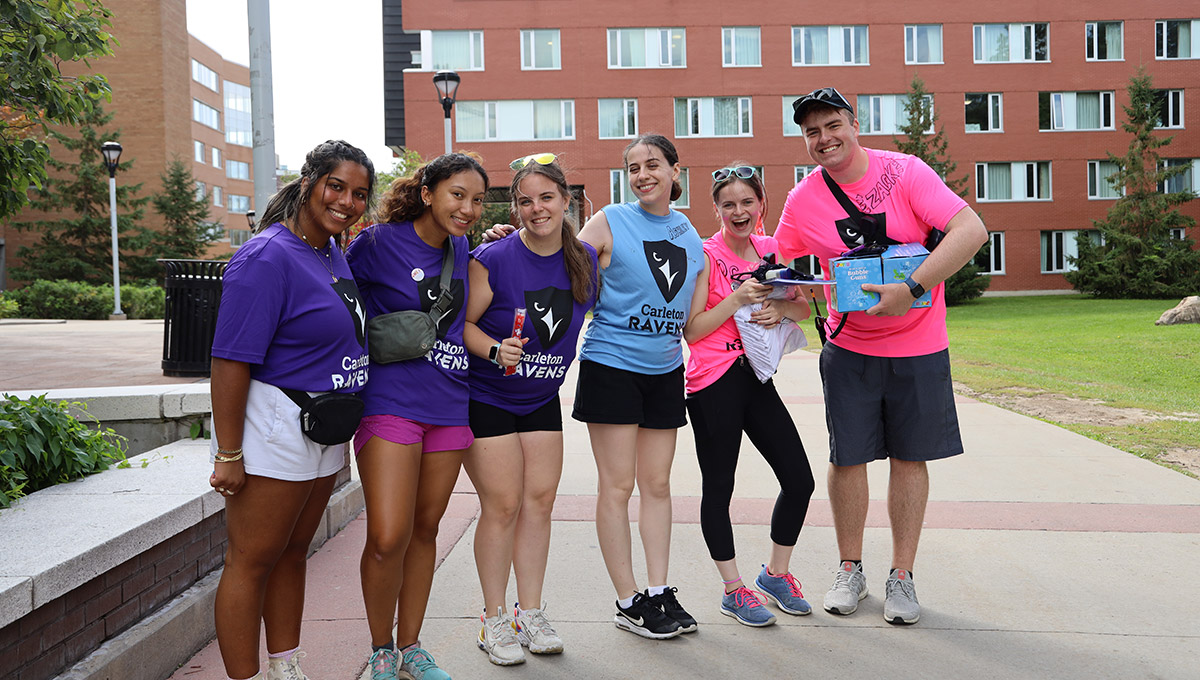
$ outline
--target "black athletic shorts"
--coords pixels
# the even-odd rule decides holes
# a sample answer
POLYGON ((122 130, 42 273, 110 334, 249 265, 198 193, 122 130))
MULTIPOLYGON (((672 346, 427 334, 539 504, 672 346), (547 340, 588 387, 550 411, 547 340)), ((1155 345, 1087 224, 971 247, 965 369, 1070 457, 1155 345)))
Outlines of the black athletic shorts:
POLYGON ((908 461, 927 461, 949 457, 963 452, 951 381, 948 350, 915 357, 879 357, 860 354, 827 343, 820 354, 820 369, 824 390, 830 450, 830 462, 839 466, 851 466, 891 457, 908 461))
POLYGON ((469 421, 471 429, 477 439, 523 432, 544 431, 563 431, 561 405, 557 396, 554 398, 527 415, 518 415, 499 407, 474 400, 469 400, 469 421))
POLYGON ((624 370, 585 360, 581 361, 572 418, 583 422, 610 424, 635 424, 646 429, 677 429, 687 424, 685 402, 683 365, 665 374, 645 374, 624 370))

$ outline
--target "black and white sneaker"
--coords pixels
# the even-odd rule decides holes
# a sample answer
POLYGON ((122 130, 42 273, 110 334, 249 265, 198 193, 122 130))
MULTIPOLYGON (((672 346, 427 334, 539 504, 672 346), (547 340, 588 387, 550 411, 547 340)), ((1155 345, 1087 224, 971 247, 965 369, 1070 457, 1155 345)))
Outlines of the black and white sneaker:
POLYGON ((697 622, 680 604, 674 594, 679 590, 674 587, 668 587, 662 593, 652 596, 647 593, 647 599, 667 616, 680 624, 682 633, 695 632, 698 628, 697 622))
POLYGON ((665 614, 642 593, 636 593, 629 609, 622 608, 617 602, 617 611, 614 617, 614 623, 617 627, 643 637, 654 639, 665 639, 674 637, 683 632, 679 622, 665 614))

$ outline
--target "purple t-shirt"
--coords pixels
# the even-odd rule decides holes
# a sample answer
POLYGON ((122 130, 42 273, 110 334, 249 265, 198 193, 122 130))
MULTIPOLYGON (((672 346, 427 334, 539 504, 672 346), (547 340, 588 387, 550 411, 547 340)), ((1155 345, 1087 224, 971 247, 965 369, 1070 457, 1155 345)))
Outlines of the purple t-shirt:
MULTIPOLYGON (((471 255, 488 269, 488 280, 493 293, 492 301, 476 324, 487 335, 498 340, 511 336, 515 309, 526 308, 526 316, 522 336, 531 340, 524 348, 525 353, 513 376, 504 376, 504 370, 486 358, 470 355, 470 378, 471 398, 509 411, 518 415, 527 415, 556 397, 568 369, 576 354, 577 340, 585 315, 595 302, 595 288, 588 302, 580 303, 574 300, 562 250, 550 256, 541 256, 529 250, 518 235, 478 246, 471 255)), ((596 251, 591 245, 584 243, 594 273, 598 271, 596 251)))
MULTIPOLYGON (((438 341, 423 358, 372 366, 373 379, 361 394, 366 404, 365 415, 394 415, 431 425, 468 426, 468 359, 463 341, 469 245, 466 237, 452 237, 455 251, 451 288, 453 302, 447 314, 438 323, 438 341)), ((428 312, 440 294, 439 282, 444 250, 428 245, 416 233, 411 222, 375 224, 356 236, 347 250, 347 259, 361 291, 368 319, 384 313, 420 309, 428 312)))
POLYGON ((367 383, 368 365, 365 337, 366 316, 345 257, 332 241, 318 252, 282 224, 272 224, 237 250, 225 270, 223 289, 211 356, 251 364, 251 378, 279 387, 314 392, 357 392, 367 383))

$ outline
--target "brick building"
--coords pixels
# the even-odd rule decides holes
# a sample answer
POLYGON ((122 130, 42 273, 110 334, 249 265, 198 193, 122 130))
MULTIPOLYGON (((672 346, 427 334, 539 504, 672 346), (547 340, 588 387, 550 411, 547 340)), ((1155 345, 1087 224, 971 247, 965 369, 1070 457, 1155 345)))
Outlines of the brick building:
MULTIPOLYGON (((1163 134, 1175 135, 1164 155, 1192 169, 1166 189, 1200 184, 1200 67, 1200 13, 1192 1, 1164 0, 1141 8, 1113 0, 1055 6, 1024 0, 988 7, 936 0, 919 5, 870 0, 837 17, 823 17, 797 3, 699 1, 688 3, 565 3, 457 0, 435 3, 383 0, 386 143, 432 157, 444 149, 442 114, 430 76, 435 70, 454 69, 462 78, 455 114, 454 147, 482 153, 493 184, 507 184, 509 160, 537 151, 558 152, 585 197, 584 214, 630 197, 621 173, 621 151, 634 134, 653 131, 674 139, 685 171, 685 194, 677 204, 704 236, 718 228, 711 211, 709 173, 738 158, 763 168, 772 218, 777 218, 789 189, 814 166, 791 119, 791 100, 820 86, 834 85, 857 106, 863 145, 889 149, 902 117, 901 100, 915 74, 925 80, 960 174, 971 178, 970 204, 981 213, 992 235, 991 291, 1049 291, 1070 289, 1062 274, 1074 249, 1074 232, 1105 216, 1116 197, 1102 179, 1111 171, 1106 152, 1123 154, 1131 137, 1121 129, 1127 80, 1143 65, 1163 92, 1163 134)), ((1183 207, 1186 213, 1200 218, 1200 201, 1183 207)), ((1200 228, 1187 235, 1200 241, 1200 228)))
MULTIPOLYGON (((112 90, 112 101, 103 105, 106 111, 115 114, 110 128, 121 130, 122 162, 134 160, 132 169, 117 174, 118 184, 143 184, 140 196, 148 196, 161 190, 160 176, 174 158, 190 163, 198 188, 210 203, 210 218, 226 226, 226 236, 211 247, 212 254, 228 252, 248 235, 244 213, 252 207, 253 187, 248 67, 226 60, 187 32, 185 0, 105 0, 105 4, 113 13, 111 33, 119 43, 112 57, 92 60, 90 69, 107 77, 112 90)), ((3 273, 16 263, 16 254, 22 245, 34 245, 41 234, 19 232, 0 221, 0 290, 15 283, 3 273)), ((44 215, 28 209, 7 220, 13 222, 45 219, 44 215)), ((142 225, 161 229, 161 220, 148 205, 142 225)), ((64 64, 64 71, 75 70, 86 68, 83 64, 64 64)))

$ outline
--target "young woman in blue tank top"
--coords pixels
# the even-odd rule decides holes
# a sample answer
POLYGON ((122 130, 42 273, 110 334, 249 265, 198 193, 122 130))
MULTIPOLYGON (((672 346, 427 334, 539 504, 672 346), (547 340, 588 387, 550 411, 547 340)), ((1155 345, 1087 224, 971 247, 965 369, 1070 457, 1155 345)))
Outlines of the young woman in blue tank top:
POLYGON ((575 224, 567 217, 571 196, 565 175, 552 154, 538 154, 513 161, 516 172, 511 183, 512 209, 522 227, 517 237, 483 244, 473 252, 464 339, 470 353, 470 424, 476 439, 464 457, 464 465, 477 491, 481 509, 473 543, 485 608, 478 644, 496 665, 524 663, 523 645, 534 653, 560 653, 564 644, 544 613, 542 590, 549 550, 552 511, 563 464, 563 432, 559 389, 576 354, 578 335, 598 290, 596 249, 577 240, 575 224), (518 605, 512 613, 505 613, 504 603, 510 569, 516 574, 518 605), (523 332, 514 338, 514 312, 525 309, 523 332))

